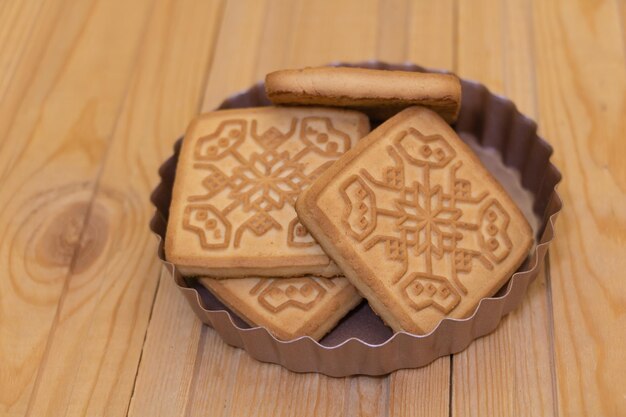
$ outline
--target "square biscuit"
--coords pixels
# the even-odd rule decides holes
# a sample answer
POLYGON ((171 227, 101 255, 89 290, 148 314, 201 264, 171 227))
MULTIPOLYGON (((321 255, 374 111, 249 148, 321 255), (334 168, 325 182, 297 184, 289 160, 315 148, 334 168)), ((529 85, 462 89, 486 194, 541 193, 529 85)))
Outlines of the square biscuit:
POLYGON ((166 259, 176 265, 183 275, 209 276, 218 278, 256 276, 286 277, 310 274, 329 277, 339 275, 340 271, 298 220, 294 207, 297 196, 319 175, 369 131, 369 121, 365 115, 354 111, 319 108, 265 107, 218 111, 199 116, 191 124, 184 138, 177 166, 165 244, 166 259))
POLYGON ((404 330, 418 335, 431 332, 444 317, 463 318, 472 314, 480 299, 495 294, 525 259, 533 240, 531 227, 513 201, 446 122, 435 113, 422 107, 412 107, 403 111, 374 130, 316 180, 297 200, 296 209, 302 222, 386 323, 396 331, 404 330))
POLYGON ((200 278, 201 283, 226 305, 250 325, 258 325, 267 328, 273 335, 282 340, 289 340, 302 336, 309 336, 316 340, 320 339, 327 333, 352 309, 363 299, 346 278, 340 277, 330 279, 310 276, 303 277, 274 279, 270 278, 242 278, 221 280, 208 278, 200 278))

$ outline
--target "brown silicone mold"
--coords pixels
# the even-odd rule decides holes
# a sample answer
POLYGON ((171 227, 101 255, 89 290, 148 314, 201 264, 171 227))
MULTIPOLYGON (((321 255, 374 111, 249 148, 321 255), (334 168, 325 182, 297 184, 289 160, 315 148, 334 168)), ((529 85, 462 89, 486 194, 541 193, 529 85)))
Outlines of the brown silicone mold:
MULTIPOLYGON (((365 301, 341 321, 338 326, 319 342, 307 337, 286 341, 277 340, 265 328, 249 326, 194 280, 183 278, 173 265, 165 261, 163 246, 173 183, 180 146, 180 140, 175 144, 173 156, 160 167, 161 182, 151 196, 156 209, 150 228, 160 239, 158 254, 197 316, 205 323, 215 329, 226 343, 244 349, 253 357, 261 361, 275 363, 297 372, 317 372, 336 377, 358 374, 381 375, 398 369, 424 366, 439 357, 462 351, 475 339, 493 331, 504 315, 519 305, 529 285, 542 269, 549 244, 554 237, 554 223, 562 205, 555 188, 561 178, 559 171, 549 160, 552 150, 551 146, 538 136, 535 123, 520 113, 512 102, 490 92, 481 84, 462 80, 462 105, 459 118, 454 127, 463 139, 470 142, 493 174, 502 182, 517 183, 503 185, 520 206, 527 206, 526 216, 534 217, 536 243, 527 259, 495 297, 484 298, 471 316, 464 319, 445 319, 430 334, 418 336, 403 332, 393 333, 371 310, 365 301)), ((222 103, 219 109, 262 106, 270 104, 260 83, 222 103)), ((426 71, 421 67, 411 64, 393 65, 376 62, 357 64, 340 64, 371 68, 416 71, 426 71)))

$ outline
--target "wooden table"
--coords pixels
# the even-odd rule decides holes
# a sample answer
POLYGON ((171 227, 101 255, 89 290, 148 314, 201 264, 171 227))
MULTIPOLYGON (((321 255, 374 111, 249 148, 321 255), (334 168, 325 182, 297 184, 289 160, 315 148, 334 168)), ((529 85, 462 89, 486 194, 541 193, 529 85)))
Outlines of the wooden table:
POLYGON ((0 10, 0 416, 218 416, 280 415, 567 416, 625 416, 626 408, 626 3, 622 0, 591 1, 551 0, 409 1, 399 0, 257 1, 131 0, 4 0, 0 10), (386 377, 331 378, 314 374, 293 374, 276 365, 259 364, 242 351, 226 346, 211 328, 201 325, 161 268, 155 255, 156 241, 147 228, 152 211, 148 195, 157 182, 157 168, 170 153, 172 145, 193 115, 214 108, 222 99, 260 79, 271 69, 323 64, 333 60, 358 61, 372 58, 450 69, 513 99, 522 111, 539 121, 540 131, 555 147, 554 161, 565 174, 560 190, 565 205, 546 271, 534 284, 523 304, 503 321, 497 331, 457 355, 441 358, 423 369, 398 371, 386 377))

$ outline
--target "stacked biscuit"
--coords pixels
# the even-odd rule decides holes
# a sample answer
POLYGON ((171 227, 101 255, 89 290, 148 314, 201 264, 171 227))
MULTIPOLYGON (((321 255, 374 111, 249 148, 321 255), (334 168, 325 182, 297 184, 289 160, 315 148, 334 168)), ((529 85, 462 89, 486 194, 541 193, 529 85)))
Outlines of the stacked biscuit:
POLYGON ((459 80, 452 75, 340 68, 311 68, 273 72, 266 77, 266 90, 271 101, 284 106, 217 111, 197 117, 186 132, 178 163, 165 243, 166 257, 185 275, 196 277, 220 300, 250 324, 264 326, 279 339, 287 340, 306 335, 319 340, 365 297, 374 311, 394 330, 420 334, 431 332, 444 317, 462 318, 471 314, 481 299, 493 295, 525 259, 533 239, 530 227, 511 199, 449 125, 458 115, 461 93, 459 80), (385 122, 370 132, 370 119, 385 122))

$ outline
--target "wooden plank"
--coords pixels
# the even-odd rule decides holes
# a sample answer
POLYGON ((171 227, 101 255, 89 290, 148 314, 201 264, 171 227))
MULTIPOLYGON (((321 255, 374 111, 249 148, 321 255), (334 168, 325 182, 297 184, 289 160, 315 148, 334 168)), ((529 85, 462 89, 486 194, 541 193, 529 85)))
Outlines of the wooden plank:
MULTIPOLYGON (((223 410, 223 415, 234 416, 291 416, 296 409, 299 415, 340 415, 346 406, 343 393, 347 383, 342 379, 330 378, 314 374, 295 374, 277 365, 263 364, 249 357, 245 352, 228 347, 225 357, 231 359, 225 362, 227 367, 224 375, 204 372, 221 366, 214 362, 203 361, 207 368, 200 368, 198 380, 204 382, 195 386, 194 394, 188 403, 188 416, 205 416, 207 409, 223 410), (223 398, 205 399, 214 394, 211 388, 224 393, 223 398), (198 398, 204 398, 207 404, 200 404, 196 402, 198 398), (225 408, 219 409, 220 402, 224 402, 225 408), (338 389, 338 393, 333 394, 338 389)), ((204 352, 208 354, 213 351, 205 348, 204 352)), ((218 351, 222 351, 225 347, 220 347, 218 351)), ((207 341, 214 340, 211 336, 207 341)))
POLYGON ((53 333, 49 336, 47 358, 39 372, 39 389, 33 394, 29 414, 34 416, 81 415, 121 416, 127 413, 160 270, 159 261, 155 258, 156 241, 147 227, 153 212, 148 196, 156 183, 158 166, 171 151, 172 144, 197 110, 211 56, 215 29, 220 13, 220 2, 175 1, 161 0, 156 3, 149 21, 128 93, 112 138, 95 196, 88 210, 88 217, 79 248, 57 314, 57 322, 53 333))
MULTIPOLYGON (((164 271, 161 277, 143 349, 142 356, 128 413, 129 416, 176 416, 183 415, 190 391, 192 379, 196 366, 201 332, 206 331, 176 287, 171 275, 164 271)), ((208 396, 208 399, 219 401, 226 397, 219 391, 215 391, 216 397, 208 396)), ((223 362, 217 361, 217 365, 223 362)))
MULTIPOLYGON (((454 40, 452 27, 454 22, 454 2, 446 0, 434 2, 426 1, 410 2, 407 12, 407 37, 404 41, 407 55, 402 59, 427 67, 448 70, 454 70, 454 40), (441 30, 446 27, 450 30, 441 30)), ((404 370, 393 373, 389 378, 389 389, 390 405, 389 416, 449 416, 450 362, 450 357, 446 356, 438 359, 431 364, 423 368, 415 370, 404 370)))
MULTIPOLYGON (((376 417, 389 414, 390 402, 391 400, 389 390, 389 377, 375 377, 359 376, 349 378, 345 381, 348 388, 345 403, 345 410, 343 415, 357 417, 361 416, 376 417)), ((327 415, 338 415, 336 413, 327 415)))
POLYGON ((254 79, 257 59, 261 54, 259 47, 259 38, 268 9, 267 0, 254 1, 247 0, 243 1, 228 1, 220 24, 221 28, 216 47, 214 64, 210 69, 202 107, 202 111, 209 111, 215 108, 226 98, 232 94, 250 86, 254 79))
MULTIPOLYGON (((201 341, 202 353, 197 373, 201 375, 196 383, 186 411, 190 415, 213 415, 225 408, 225 415, 288 415, 296 406, 300 415, 337 415, 343 410, 351 410, 359 398, 359 393, 385 392, 384 387, 386 383, 367 384, 312 374, 295 374, 275 365, 262 364, 252 359, 244 352, 227 347, 213 331, 209 330, 202 335, 207 339, 201 341), (223 393, 223 397, 217 397, 210 394, 216 390, 223 393), (220 359, 216 361, 208 359, 216 356, 215 351, 220 359), (280 398, 276 396, 276 391, 281 393, 280 398)), ((264 24, 250 24, 247 28, 256 27, 259 32, 256 36, 260 41, 258 46, 251 45, 252 50, 258 57, 241 79, 248 85, 264 76, 269 71, 284 67, 297 67, 307 65, 322 65, 348 53, 355 54, 353 36, 322 50, 302 46, 312 43, 312 39, 328 44, 313 27, 324 22, 327 39, 340 39, 357 28, 367 27, 370 17, 362 14, 368 21, 362 23, 351 14, 353 4, 343 4, 339 10, 332 8, 330 1, 325 3, 272 1, 267 3, 265 13, 257 12, 266 19, 264 24), (296 35, 290 40, 289 33, 296 35)), ((230 35, 224 47, 221 42, 217 49, 216 62, 227 62, 226 57, 232 55, 230 44, 239 44, 239 34, 231 28, 242 26, 232 17, 236 10, 228 7, 222 30, 230 35)), ((221 74, 231 74, 231 69, 227 66, 212 70, 206 98, 212 97, 216 89, 222 89, 221 74)), ((366 408, 378 409, 386 406, 386 401, 375 395, 361 396, 361 403, 366 408)), ((372 36, 372 42, 367 45, 367 50, 373 50, 374 44, 372 36)), ((373 2, 364 5, 366 11, 373 7, 373 2)), ((240 19, 246 21, 247 17, 237 10, 240 19)), ((367 51, 357 51, 365 60, 367 51)))
POLYGON ((300 1, 299 11, 292 21, 294 30, 290 56, 287 65, 297 67, 322 65, 334 61, 358 62, 372 58, 376 51, 377 43, 377 19, 378 3, 374 0, 357 1, 353 0, 338 2, 331 0, 324 0, 315 2, 300 1))
POLYGON ((416 64, 435 69, 455 70, 456 32, 455 22, 456 4, 455 0, 443 0, 435 1, 421 0, 409 2, 410 6, 408 13, 409 19, 406 43, 407 60, 416 64))
POLYGON ((452 416, 479 416, 487 414, 510 416, 528 415, 547 416, 555 415, 555 401, 553 394, 552 367, 549 328, 546 322, 549 312, 546 303, 546 288, 545 277, 543 273, 531 287, 523 303, 520 307, 504 318, 498 329, 493 334, 477 340, 465 351, 454 356, 453 377, 452 416))
MULTIPOLYGON (((521 306, 505 318, 493 334, 475 341, 467 350, 454 356, 452 399, 452 414, 456 416, 484 415, 488 414, 505 416, 532 415, 554 415, 554 406, 551 353, 552 342, 549 332, 550 309, 547 303, 546 282, 543 273, 530 288, 521 306)), ((535 106, 532 43, 529 5, 527 1, 504 2, 487 0, 477 4, 459 3, 459 20, 458 69, 461 76, 479 80, 490 88, 511 98, 520 109, 533 118, 536 114, 535 106)))
POLYGON ((413 370, 401 370, 390 375, 390 405, 389 416, 449 416, 450 370, 451 356, 444 356, 425 367, 413 370))
MULTIPOLYGON (((379 2, 377 14, 377 35, 376 58, 382 61, 393 63, 401 63, 407 58, 408 33, 410 25, 409 17, 414 15, 410 12, 411 2, 407 0, 389 0, 379 2)), ((418 4, 424 4, 423 1, 418 4)))
POLYGON ((531 13, 530 0, 519 0, 509 1, 501 0, 503 24, 499 32, 503 39, 501 54, 503 62, 502 64, 504 91, 507 97, 514 101, 516 106, 521 112, 538 121, 536 84, 534 47, 532 43, 533 38, 532 17, 531 13))
MULTIPOLYGON (((266 72, 279 68, 322 65, 336 60, 361 61, 370 58, 376 51, 376 13, 378 4, 374 1, 315 2, 299 1, 289 11, 279 7, 283 2, 275 2, 268 4, 267 16, 272 16, 275 22, 269 22, 264 26, 260 51, 263 60, 259 61, 255 72, 257 79, 262 79, 266 72), (291 39, 275 29, 276 25, 289 28, 291 39)), ((236 377, 232 382, 235 388, 231 395, 230 415, 258 415, 263 416, 290 415, 290 408, 282 405, 292 404, 291 413, 297 405, 298 415, 337 415, 343 411, 347 415, 356 415, 360 411, 369 415, 379 415, 379 411, 387 409, 387 379, 360 377, 346 380, 326 377, 322 375, 302 375, 294 374, 277 366, 260 364, 243 354, 239 362, 236 377), (281 392, 280 399, 274 392, 281 392)), ((192 415, 206 415, 199 410, 192 415)))
POLYGON ((563 173, 564 180, 559 189, 565 208, 559 219, 558 236, 551 251, 551 275, 559 414, 571 416, 611 416, 626 415, 626 362, 624 358, 626 331, 624 324, 626 292, 623 283, 626 260, 624 256, 624 242, 626 219, 626 166, 623 161, 626 150, 624 135, 626 131, 626 78, 625 55, 620 30, 616 1, 574 2, 562 1, 533 1, 533 18, 541 133, 554 145, 556 163, 563 173))
POLYGON ((624 58, 626 61, 626 0, 617 0, 618 6, 619 4, 620 18, 620 27, 622 34, 622 45, 624 48, 624 58))
POLYGON ((43 1, 39 0, 26 0, 24 1, 7 1, 0 4, 0 100, 1 100, 14 74, 22 56, 28 44, 42 7, 43 1))
MULTIPOLYGON (((84 1, 73 5, 69 10, 63 2, 47 2, 41 11, 27 51, 21 59, 0 107, 0 130, 2 138, 0 156, 0 199, 3 203, 0 215, 2 237, 0 247, 0 355, 3 359, 0 375, 0 414, 22 416, 26 412, 41 361, 46 359, 47 338, 56 321, 55 317, 71 264, 78 269, 90 263, 90 256, 78 261, 74 258, 101 158, 109 140, 125 93, 149 6, 147 1, 114 1, 102 2, 84 1)), ((98 251, 98 245, 90 245, 91 250, 98 251)))
MULTIPOLYGON (((177 381, 179 386, 193 388, 158 409, 165 410, 164 414, 183 413, 189 415, 214 415, 219 412, 234 415, 253 413, 257 415, 270 415, 289 412, 289 407, 279 407, 283 404, 294 404, 305 415, 321 412, 335 414, 344 408, 344 393, 347 389, 343 380, 324 377, 315 374, 305 375, 293 374, 275 365, 261 364, 251 359, 243 351, 227 347, 211 329, 203 328, 197 351, 176 352, 193 356, 197 366, 188 370, 182 380, 177 381), (283 393, 279 403, 275 395, 276 390, 283 393), (189 393, 189 397, 184 403, 180 398, 189 393), (211 395, 218 391, 222 396, 211 395)), ((308 12, 304 3, 284 8, 276 7, 288 4, 284 2, 272 2, 260 5, 270 10, 260 10, 240 2, 233 2, 227 4, 215 58, 222 65, 213 67, 206 90, 205 108, 210 108, 219 102, 223 96, 252 83, 257 73, 270 70, 274 65, 284 66, 291 55, 300 54, 275 48, 284 38, 283 24, 289 28, 298 23, 291 19, 293 13, 298 13, 298 21, 306 20, 303 14, 308 12), (234 45, 239 47, 237 62, 230 59, 234 45), (259 46, 241 41, 250 38, 263 40, 259 46), (263 19, 267 16, 273 24, 264 25, 255 19, 263 19), (251 60, 249 56, 258 56, 263 58, 251 60), (247 60, 245 66, 240 60, 247 60), (245 44, 248 49, 240 48, 245 44)), ((138 378, 136 394, 131 412, 145 412, 146 408, 134 405, 140 402, 147 407, 153 402, 146 398, 163 398, 164 392, 154 394, 153 387, 145 387, 151 394, 144 393, 144 387, 138 378)), ((158 326, 157 320, 152 320, 151 327, 158 326)), ((146 351, 151 345, 150 338, 146 343, 146 351)), ((181 297, 176 293, 171 297, 181 297)), ((158 301, 154 308, 159 309, 158 301)), ((301 65, 294 60, 294 65, 301 65)), ((161 355, 158 360, 165 360, 161 355)))
POLYGON ((294 21, 302 12, 302 2, 289 0, 270 0, 266 5, 266 10, 264 14, 264 19, 260 28, 260 35, 257 58, 251 69, 253 70, 253 77, 250 81, 250 83, 259 81, 264 79, 267 73, 275 70, 280 69, 292 61, 292 57, 294 46, 294 21))
POLYGON ((486 83, 490 90, 497 93, 503 93, 504 89, 503 57, 504 45, 504 38, 501 33, 503 24, 501 17, 503 5, 497 0, 479 0, 479 4, 470 4, 466 2, 459 2, 457 11, 458 15, 457 19, 458 31, 456 48, 457 70, 459 76, 476 80, 486 83), (484 9, 489 6, 489 10, 484 9))
MULTIPOLYGON (((222 415, 232 404, 231 393, 234 388, 233 378, 236 373, 240 355, 245 354, 239 350, 227 346, 214 331, 204 326, 193 313, 167 273, 161 279, 153 309, 154 313, 150 321, 129 413, 130 416, 161 416, 205 414, 203 415, 222 415)), ((266 6, 264 2, 253 2, 229 1, 224 5, 223 14, 220 20, 212 63, 208 72, 206 91, 198 90, 199 95, 205 94, 201 110, 209 111, 220 103, 224 97, 250 84, 254 76, 254 67, 248 59, 257 54, 257 44, 254 40, 259 39, 266 6)))

